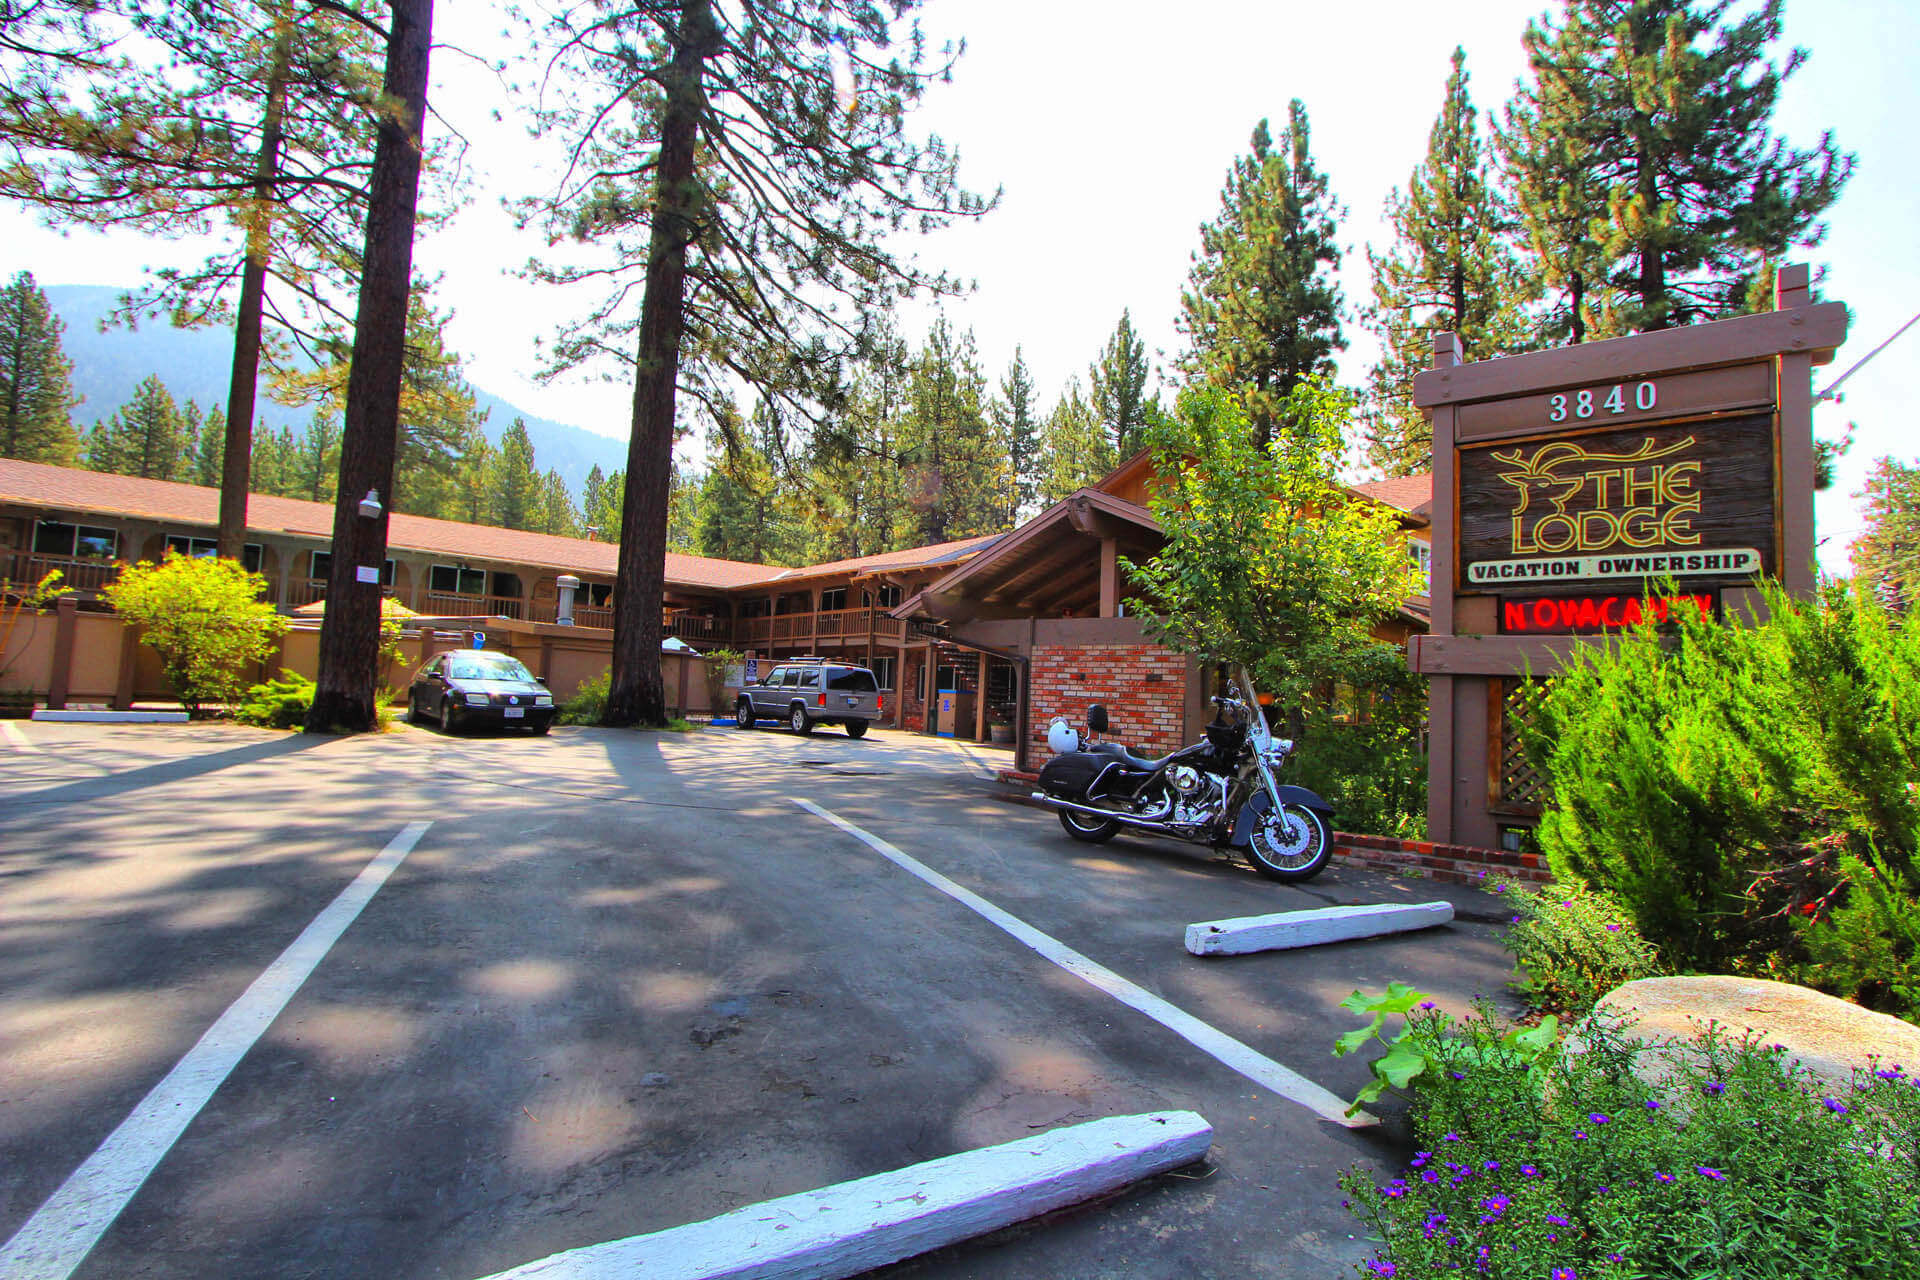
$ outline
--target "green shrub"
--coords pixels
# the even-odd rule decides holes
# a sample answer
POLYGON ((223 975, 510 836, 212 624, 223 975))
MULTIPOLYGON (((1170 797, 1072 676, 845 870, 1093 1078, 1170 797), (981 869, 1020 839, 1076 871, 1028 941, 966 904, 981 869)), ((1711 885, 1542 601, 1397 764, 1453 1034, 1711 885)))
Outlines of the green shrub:
POLYGON ((303 723, 316 691, 315 683, 296 673, 287 672, 271 681, 251 686, 240 703, 234 707, 234 718, 242 723, 263 727, 283 729, 299 728, 303 723))
POLYGON ((1341 830, 1421 840, 1425 837, 1428 781, 1423 729, 1426 717, 1427 679, 1407 672, 1401 652, 1383 647, 1363 653, 1347 666, 1347 675, 1330 700, 1315 699, 1301 709, 1301 737, 1297 753, 1289 760, 1287 781, 1311 788, 1330 802, 1341 830))
POLYGON ((1589 1012, 1600 998, 1623 983, 1666 973, 1654 949, 1639 933, 1630 914, 1610 895, 1580 887, 1559 886, 1537 891, 1505 882, 1491 887, 1511 903, 1514 913, 1503 942, 1522 970, 1516 985, 1535 1009, 1575 1016, 1589 1012))
POLYGON ((1374 1233, 1378 1255, 1356 1269, 1365 1276, 1429 1277, 1456 1273, 1505 1280, 1636 1280, 1672 1277, 1915 1277, 1920 1271, 1920 1089, 1896 1067, 1859 1077, 1846 1090, 1828 1090, 1786 1063, 1781 1051, 1710 1034, 1692 1045, 1694 1057, 1669 1060, 1660 1086, 1642 1083, 1631 1068, 1643 1049, 1614 1027, 1583 1027, 1584 1052, 1551 1052, 1532 1062, 1500 1048, 1512 1036, 1483 1012, 1457 1026, 1438 1012, 1414 1016, 1407 1050, 1434 1062, 1421 1076, 1409 1117, 1417 1151, 1403 1174, 1377 1186, 1369 1172, 1354 1168, 1342 1180, 1350 1210, 1374 1233))
POLYGON ((1767 625, 1684 616, 1663 633, 1650 624, 1572 662, 1537 695, 1526 742, 1552 788, 1537 836, 1558 878, 1606 887, 1671 967, 1772 974, 1920 1021, 1916 945, 1920 940, 1920 800, 1912 783, 1920 771, 1920 632, 1870 598, 1836 587, 1815 604, 1796 602, 1769 588, 1767 625))
POLYGON ((702 656, 704 660, 702 675, 707 696, 710 716, 719 717, 730 715, 733 709, 726 699, 727 677, 731 669, 744 661, 745 655, 739 651, 728 648, 718 648, 705 652, 702 656))
POLYGON ((211 703, 231 703, 241 696, 246 666, 265 659, 288 624, 272 606, 261 602, 267 580, 230 560, 188 557, 170 551, 159 565, 144 560, 126 569, 100 593, 128 622, 139 625, 141 642, 158 651, 166 680, 191 717, 199 718, 211 703))
POLYGON ((611 672, 609 667, 596 677, 581 684, 574 694, 562 704, 557 718, 560 723, 580 725, 597 724, 603 716, 611 686, 611 672))

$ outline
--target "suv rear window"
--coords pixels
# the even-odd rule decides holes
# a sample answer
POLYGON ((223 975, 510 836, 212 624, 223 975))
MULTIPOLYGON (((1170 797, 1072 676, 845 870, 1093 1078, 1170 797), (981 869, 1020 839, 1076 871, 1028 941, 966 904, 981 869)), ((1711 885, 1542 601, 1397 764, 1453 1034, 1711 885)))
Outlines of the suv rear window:
POLYGON ((829 690, 858 693, 876 692, 878 687, 871 672, 865 669, 844 669, 831 674, 828 683, 829 690))

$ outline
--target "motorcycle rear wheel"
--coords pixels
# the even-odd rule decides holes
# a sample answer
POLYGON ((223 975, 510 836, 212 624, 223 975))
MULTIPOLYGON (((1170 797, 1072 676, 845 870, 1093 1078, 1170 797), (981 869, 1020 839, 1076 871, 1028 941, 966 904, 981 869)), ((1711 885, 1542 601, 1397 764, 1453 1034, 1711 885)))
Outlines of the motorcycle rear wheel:
POLYGON ((1264 877, 1285 883, 1302 883, 1316 877, 1329 862, 1332 851, 1330 833, 1323 817, 1316 811, 1298 805, 1288 804, 1263 816, 1250 833, 1246 855, 1253 867, 1264 877))
POLYGON ((1069 810, 1060 810, 1058 814, 1062 826, 1072 838, 1086 843, 1101 844, 1108 842, 1120 831, 1121 824, 1111 819, 1098 819, 1069 810))

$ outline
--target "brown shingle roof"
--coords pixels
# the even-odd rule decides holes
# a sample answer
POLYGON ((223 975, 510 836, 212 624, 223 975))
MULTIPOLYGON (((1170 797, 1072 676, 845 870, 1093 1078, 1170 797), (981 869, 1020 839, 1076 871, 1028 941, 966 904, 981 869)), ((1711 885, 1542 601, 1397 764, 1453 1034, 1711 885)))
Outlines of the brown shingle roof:
POLYGON ((1396 477, 1354 485, 1354 491, 1399 510, 1431 519, 1432 510, 1432 473, 1422 473, 1416 475, 1396 477))
POLYGON ((885 571, 924 568, 954 564, 998 539, 1003 534, 989 534, 975 537, 861 557, 774 571, 780 583, 806 578, 846 574, 855 575, 885 571))
MULTIPOLYGON (((0 501, 51 507, 106 516, 141 518, 211 528, 217 526, 219 497, 217 489, 0 458, 0 501)), ((396 513, 390 517, 388 539, 394 549, 537 566, 610 577, 617 569, 618 544, 491 527, 396 513)), ((253 493, 247 502, 249 530, 331 540, 334 513, 331 505, 253 493)), ((789 572, 776 567, 668 552, 664 572, 668 585, 717 589, 749 585, 789 572)))

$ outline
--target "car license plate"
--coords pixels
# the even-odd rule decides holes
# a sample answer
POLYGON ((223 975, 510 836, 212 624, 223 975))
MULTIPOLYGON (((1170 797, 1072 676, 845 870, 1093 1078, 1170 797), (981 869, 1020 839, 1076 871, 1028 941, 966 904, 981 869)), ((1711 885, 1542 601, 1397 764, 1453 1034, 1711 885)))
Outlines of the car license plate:
POLYGON ((845 702, 848 707, 854 707, 858 705, 858 699, 851 696, 845 697, 845 702))
POLYGON ((506 718, 523 718, 525 714, 525 708, 519 707, 509 707, 504 709, 504 714, 506 718))

